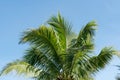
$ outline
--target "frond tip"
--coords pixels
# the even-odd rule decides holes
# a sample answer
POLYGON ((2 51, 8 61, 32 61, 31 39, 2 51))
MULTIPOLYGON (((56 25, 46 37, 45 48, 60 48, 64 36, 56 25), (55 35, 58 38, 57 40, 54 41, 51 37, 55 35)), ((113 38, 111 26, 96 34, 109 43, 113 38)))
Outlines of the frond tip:
POLYGON ((108 64, 109 63, 116 51, 111 47, 107 47, 103 48, 98 56, 94 56, 89 59, 90 66, 91 64, 93 67, 93 71, 91 72, 97 72, 105 67, 107 63, 108 64))

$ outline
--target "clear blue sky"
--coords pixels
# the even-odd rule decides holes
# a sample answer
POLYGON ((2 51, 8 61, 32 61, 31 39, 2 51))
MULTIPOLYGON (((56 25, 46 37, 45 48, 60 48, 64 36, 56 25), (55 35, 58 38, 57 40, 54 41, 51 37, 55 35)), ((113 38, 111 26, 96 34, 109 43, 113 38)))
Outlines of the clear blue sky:
MULTIPOLYGON (((105 46, 114 46, 114 48, 120 50, 120 8, 120 0, 0 0, 0 70, 8 63, 21 58, 24 53, 24 52, 27 47, 27 45, 20 45, 18 44, 21 33, 22 32, 28 28, 35 28, 41 25, 42 23, 43 25, 51 15, 56 15, 59 10, 63 16, 70 21, 73 25, 73 29, 75 32, 79 32, 79 31, 83 25, 92 20, 96 20, 98 24, 98 29, 96 32, 95 42, 96 50, 95 52, 97 53, 105 46)), ((116 57, 114 57, 111 63, 104 69, 96 74, 95 79, 96 80, 115 80, 116 75, 120 72, 117 69, 114 65, 120 65, 120 60, 116 57)), ((22 76, 16 76, 15 73, 11 73, 8 75, 0 77, 0 80, 29 80, 31 79, 27 79, 22 76)))

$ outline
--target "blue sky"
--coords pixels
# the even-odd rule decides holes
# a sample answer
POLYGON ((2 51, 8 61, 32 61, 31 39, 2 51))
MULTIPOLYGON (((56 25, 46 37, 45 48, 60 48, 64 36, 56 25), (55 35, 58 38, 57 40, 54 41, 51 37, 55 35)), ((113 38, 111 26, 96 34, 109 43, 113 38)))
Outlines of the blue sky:
MULTIPOLYGON (((58 11, 68 20, 73 24, 73 30, 78 33, 82 26, 83 26, 88 22, 92 20, 96 21, 98 25, 98 29, 96 32, 95 43, 96 48, 95 53, 99 53, 99 52, 103 47, 108 46, 113 46, 115 49, 120 50, 120 35, 119 37, 120 31, 120 9, 119 11, 120 5, 120 0, 58 0, 33 0, 0 0, 0 70, 8 63, 21 58, 24 53, 24 52, 27 47, 27 45, 19 45, 18 43, 22 32, 27 29, 30 28, 35 28, 40 26, 40 25, 45 23, 50 16, 55 15, 56 15, 58 11)), ((120 64, 120 60, 116 57, 114 57, 110 64, 106 66, 106 68, 96 74, 95 79, 96 80, 115 80, 116 75, 120 72, 117 69, 114 65, 118 65, 120 64)), ((10 74, 0 77, 0 80, 31 80, 26 78, 22 76, 18 76, 17 77, 15 73, 10 73, 10 74)))

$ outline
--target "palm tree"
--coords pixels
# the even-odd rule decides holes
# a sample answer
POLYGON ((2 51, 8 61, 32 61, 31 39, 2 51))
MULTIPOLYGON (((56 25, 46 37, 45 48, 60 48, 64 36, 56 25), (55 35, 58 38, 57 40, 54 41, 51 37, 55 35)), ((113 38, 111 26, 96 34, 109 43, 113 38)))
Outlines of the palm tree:
POLYGON ((35 29, 26 30, 23 34, 20 41, 21 44, 25 43, 29 43, 31 45, 30 46, 23 57, 22 60, 17 60, 14 62, 7 64, 2 71, 1 74, 7 74, 13 70, 14 70, 18 73, 16 74, 25 74, 37 80, 93 80, 92 75, 94 74, 105 67, 105 65, 112 59, 112 55, 116 52, 110 47, 104 47, 98 55, 94 55, 92 54, 94 50, 94 37, 97 24, 93 21, 90 22, 85 25, 80 31, 78 35, 77 35, 72 31, 71 26, 59 13, 57 16, 53 16, 47 21, 47 25, 41 25, 39 28, 35 29))

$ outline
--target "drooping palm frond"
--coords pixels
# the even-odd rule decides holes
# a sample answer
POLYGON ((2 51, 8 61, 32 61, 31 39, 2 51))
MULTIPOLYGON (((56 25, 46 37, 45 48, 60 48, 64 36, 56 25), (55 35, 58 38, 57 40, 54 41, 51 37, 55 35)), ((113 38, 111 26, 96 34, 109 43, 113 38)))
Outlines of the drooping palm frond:
POLYGON ((36 76, 40 73, 40 69, 38 72, 36 72, 38 69, 23 61, 17 60, 11 63, 7 64, 7 66, 5 66, 3 70, 2 70, 0 75, 4 75, 10 73, 12 71, 18 72, 16 73, 20 75, 23 74, 24 74, 28 76, 28 77, 32 77, 36 76), (29 65, 29 69, 28 67, 29 65))
POLYGON ((27 31, 23 32, 23 35, 20 41, 20 43, 24 43, 28 42, 32 44, 34 44, 38 46, 45 46, 45 48, 48 44, 49 45, 56 49, 57 51, 59 46, 58 43, 57 38, 52 28, 50 28, 45 26, 41 26, 37 29, 31 29, 27 31), (47 45, 44 44, 45 42, 46 44, 47 45))
POLYGON ((23 32, 23 36, 21 40, 21 43, 29 42, 33 45, 35 45, 38 50, 38 47, 40 51, 48 57, 52 58, 54 62, 55 61, 57 63, 61 63, 59 55, 60 50, 59 43, 58 44, 57 39, 53 30, 50 28, 43 26, 40 27, 40 28, 28 31, 27 30, 24 34, 23 32))
POLYGON ((93 71, 93 73, 97 72, 102 69, 107 65, 105 64, 108 64, 112 58, 112 56, 117 52, 111 47, 106 47, 102 49, 99 55, 91 57, 85 62, 86 66, 86 70, 89 71, 90 71, 91 74, 93 71))
MULTIPOLYGON (((59 59, 55 59, 53 58, 57 58, 57 57, 51 54, 49 55, 46 53, 41 52, 39 48, 33 47, 27 50, 25 55, 24 56, 24 60, 35 67, 37 67, 43 71, 44 71, 44 74, 48 74, 49 72, 50 76, 53 76, 53 74, 55 78, 56 77, 58 76, 56 75, 60 73, 61 65, 59 61, 57 61, 59 59), (58 63, 59 62, 59 65, 58 63)), ((43 76, 42 77, 44 76, 41 74, 39 74, 43 76)))
POLYGON ((46 80, 53 80, 53 78, 56 76, 54 76, 48 72, 47 73, 47 69, 46 72, 42 67, 40 70, 40 67, 37 67, 33 66, 30 64, 24 61, 16 60, 17 61, 7 64, 7 67, 6 65, 2 71, 1 71, 0 75, 4 75, 9 73, 13 71, 15 71, 18 75, 22 75, 23 74, 27 76, 27 77, 34 78, 36 80, 43 80, 41 79, 46 80), (52 76, 52 79, 51 78, 52 76))
POLYGON ((80 77, 82 79, 83 79, 88 77, 88 79, 89 80, 89 77, 92 77, 91 74, 93 74, 104 68, 106 64, 108 64, 112 58, 112 57, 115 53, 116 51, 110 47, 107 47, 103 48, 98 56, 93 56, 93 57, 86 55, 81 56, 77 55, 79 56, 76 60, 76 64, 74 61, 74 66, 71 73, 76 76, 73 77, 79 78, 77 79, 79 80, 80 77))

